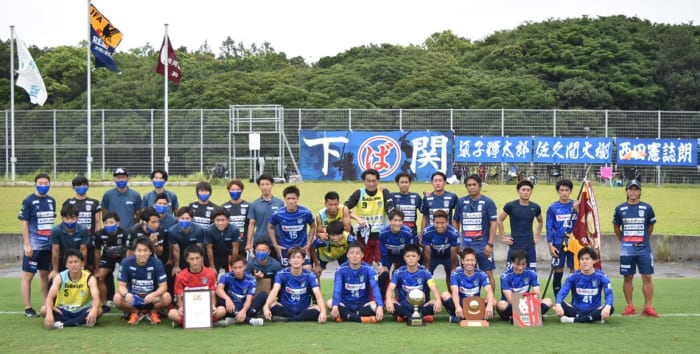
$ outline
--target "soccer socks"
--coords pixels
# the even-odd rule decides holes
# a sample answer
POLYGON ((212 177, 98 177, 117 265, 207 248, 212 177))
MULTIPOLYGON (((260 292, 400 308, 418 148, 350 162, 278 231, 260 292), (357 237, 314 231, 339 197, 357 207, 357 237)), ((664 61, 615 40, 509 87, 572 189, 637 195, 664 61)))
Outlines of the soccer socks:
MULTIPOLYGON (((390 278, 389 271, 381 273, 378 277, 378 284, 380 288, 381 294, 386 294, 386 290, 387 290, 390 278)), ((391 264, 387 265, 390 269, 391 265, 391 264)))
POLYGON ((320 311, 316 309, 307 309, 298 314, 293 316, 288 319, 290 322, 295 321, 317 321, 320 314, 320 311))
POLYGON ((556 270, 553 274, 553 289, 555 296, 555 298, 561 288, 562 280, 563 276, 563 272, 556 272, 556 270))
POLYGON ((338 308, 340 316, 343 320, 347 320, 356 322, 360 322, 362 320, 357 312, 351 312, 344 306, 338 306, 338 308))

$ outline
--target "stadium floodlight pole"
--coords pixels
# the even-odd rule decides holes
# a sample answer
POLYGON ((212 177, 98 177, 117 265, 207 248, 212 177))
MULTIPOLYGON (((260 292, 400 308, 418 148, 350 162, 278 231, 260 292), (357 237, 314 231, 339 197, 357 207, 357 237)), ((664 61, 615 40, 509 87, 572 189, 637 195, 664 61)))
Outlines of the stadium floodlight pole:
MULTIPOLYGON (((575 224, 575 222, 572 223, 571 220, 578 214, 577 209, 573 208, 569 218, 570 225, 567 231, 562 237, 561 242, 557 246, 558 256, 557 258, 562 256, 563 247, 565 240, 569 238, 575 224)), ((549 286, 554 272, 553 262, 555 258, 553 258, 548 278, 541 298, 544 299, 546 295, 549 286)), ((583 180, 577 196, 575 200, 579 200, 580 197, 585 186, 588 181, 586 177, 587 176, 591 166, 589 166, 587 170, 583 180)))

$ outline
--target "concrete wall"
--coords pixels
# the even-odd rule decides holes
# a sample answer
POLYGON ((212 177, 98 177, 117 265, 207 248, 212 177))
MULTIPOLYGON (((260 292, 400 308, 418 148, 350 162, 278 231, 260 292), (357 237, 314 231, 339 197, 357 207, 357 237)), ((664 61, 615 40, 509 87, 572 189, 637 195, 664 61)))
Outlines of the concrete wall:
MULTIPOLYGON (((652 246, 654 253, 655 259, 659 261, 687 261, 700 259, 700 237, 696 236, 652 236, 652 246)), ((23 249, 23 244, 21 234, 0 234, 0 262, 7 263, 12 263, 21 262, 23 249)), ((619 261, 620 243, 614 235, 604 235, 602 242, 602 259, 605 261, 619 261)), ((498 240, 495 243, 495 259, 500 262, 505 261, 507 251, 507 247, 498 240)), ((551 260, 546 242, 542 241, 537 244, 537 254, 539 260, 551 260)))

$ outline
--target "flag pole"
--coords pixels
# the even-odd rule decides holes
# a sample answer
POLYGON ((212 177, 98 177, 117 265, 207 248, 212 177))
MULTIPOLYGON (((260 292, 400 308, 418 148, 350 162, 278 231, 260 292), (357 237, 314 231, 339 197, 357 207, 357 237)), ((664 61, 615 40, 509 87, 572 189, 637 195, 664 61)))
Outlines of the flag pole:
POLYGON ((91 179, 92 165, 91 142, 91 67, 91 61, 90 56, 92 36, 91 37, 90 11, 91 0, 87 0, 87 35, 86 60, 87 82, 87 131, 87 155, 86 159, 87 165, 86 178, 91 179))
MULTIPOLYGON (((169 111, 168 96, 169 62, 169 50, 168 25, 166 22, 164 25, 165 29, 165 33, 163 47, 160 49, 165 51, 166 55, 166 59, 164 65, 164 134, 164 170, 167 172, 169 168, 169 160, 170 162, 168 147, 169 140, 168 137, 168 109, 169 111)), ((159 60, 162 60, 162 52, 161 51, 160 56, 159 60)))
POLYGON ((11 144, 11 181, 15 181, 16 174, 16 162, 17 160, 15 154, 15 133, 14 120, 15 116, 14 101, 14 88, 15 84, 14 79, 15 74, 14 59, 14 44, 15 38, 14 29, 14 25, 10 25, 11 34, 10 39, 10 106, 11 144))

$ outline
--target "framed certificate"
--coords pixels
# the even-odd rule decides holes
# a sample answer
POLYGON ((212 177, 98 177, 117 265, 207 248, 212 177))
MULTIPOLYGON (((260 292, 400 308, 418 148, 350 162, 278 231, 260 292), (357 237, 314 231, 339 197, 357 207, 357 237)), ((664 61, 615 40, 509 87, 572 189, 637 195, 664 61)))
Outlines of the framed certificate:
POLYGON ((211 292, 207 289, 205 290, 185 290, 183 294, 184 308, 184 329, 189 329, 212 328, 211 292))

